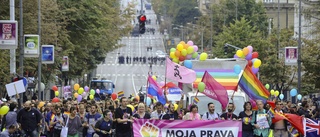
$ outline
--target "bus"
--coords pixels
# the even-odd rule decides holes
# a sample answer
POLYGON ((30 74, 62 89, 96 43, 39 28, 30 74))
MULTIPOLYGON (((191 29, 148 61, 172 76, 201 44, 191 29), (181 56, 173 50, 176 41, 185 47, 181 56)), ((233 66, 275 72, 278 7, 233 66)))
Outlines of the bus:
POLYGON ((114 83, 110 80, 91 80, 90 85, 90 89, 94 89, 94 90, 98 89, 100 90, 100 94, 106 94, 111 95, 114 91, 115 87, 114 83))

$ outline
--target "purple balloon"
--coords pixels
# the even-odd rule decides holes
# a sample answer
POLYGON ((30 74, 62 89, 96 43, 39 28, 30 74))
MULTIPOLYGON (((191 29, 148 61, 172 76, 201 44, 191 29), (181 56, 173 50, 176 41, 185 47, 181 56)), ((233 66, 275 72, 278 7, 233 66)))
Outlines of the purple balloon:
POLYGON ((198 46, 194 45, 193 48, 194 46, 194 52, 197 52, 198 50, 198 46))
POLYGON ((84 89, 87 93, 89 91, 89 87, 87 86, 85 86, 84 89))
POLYGON ((247 54, 245 58, 247 59, 245 60, 251 60, 252 58, 252 54, 248 53, 250 54, 247 54))
POLYGON ((77 96, 77 100, 79 103, 82 99, 82 96, 80 95, 77 96))
POLYGON ((192 57, 191 53, 190 55, 189 53, 186 57, 186 59, 191 59, 192 57))
POLYGON ((100 90, 98 89, 96 89, 96 93, 100 94, 100 90))
POLYGON ((193 44, 193 41, 188 41, 187 44, 191 46, 193 46, 194 42, 193 44))
POLYGON ((249 49, 249 53, 252 53, 253 51, 253 47, 251 45, 246 47, 249 49))
POLYGON ((234 58, 239 58, 235 53, 234 58))
POLYGON ((252 71, 254 74, 258 73, 259 69, 259 68, 252 67, 252 71))

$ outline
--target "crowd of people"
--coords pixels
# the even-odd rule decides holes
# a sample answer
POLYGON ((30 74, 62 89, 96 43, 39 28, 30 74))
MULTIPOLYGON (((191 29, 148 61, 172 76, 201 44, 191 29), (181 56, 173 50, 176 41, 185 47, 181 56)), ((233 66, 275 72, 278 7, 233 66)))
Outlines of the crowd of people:
MULTIPOLYGON (((114 100, 109 98, 100 101, 90 100, 83 100, 80 102, 70 99, 65 100, 39 101, 35 100, 27 101, 23 104, 22 108, 18 108, 17 102, 13 101, 3 102, 0 106, 9 106, 9 112, 5 115, 1 116, 1 130, 0 137, 9 137, 22 136, 37 137, 41 136, 54 137, 66 136, 71 137, 91 137, 95 136, 104 137, 132 137, 133 133, 132 124, 135 119, 149 119, 172 120, 237 120, 242 121, 242 136, 247 137, 268 137, 270 128, 274 130, 273 137, 286 137, 291 136, 289 131, 290 125, 285 119, 272 124, 272 116, 269 112, 270 106, 260 101, 256 102, 258 109, 253 111, 251 102, 245 102, 243 106, 243 111, 238 114, 234 114, 235 106, 231 101, 225 110, 215 110, 215 104, 208 101, 208 111, 203 114, 198 114, 198 105, 192 104, 183 108, 183 95, 181 100, 177 102, 167 101, 169 103, 164 105, 159 102, 154 102, 148 105, 142 100, 135 98, 131 99, 124 97, 114 100), (266 127, 261 127, 261 124, 257 124, 257 119, 261 119, 261 117, 265 118, 266 127), (63 132, 65 127, 69 127, 67 133, 63 132), (129 104, 135 108, 128 107, 129 104)), ((298 104, 293 104, 289 101, 275 101, 276 107, 274 111, 281 113, 290 113, 295 114, 309 118, 320 119, 319 105, 313 99, 306 99, 298 104)))

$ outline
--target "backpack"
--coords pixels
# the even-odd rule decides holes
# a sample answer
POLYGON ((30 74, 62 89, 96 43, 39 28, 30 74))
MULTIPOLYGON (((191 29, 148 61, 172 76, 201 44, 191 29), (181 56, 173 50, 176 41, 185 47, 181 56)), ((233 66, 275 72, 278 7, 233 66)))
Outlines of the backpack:
MULTIPOLYGON (((209 112, 206 112, 207 120, 209 117, 209 112)), ((221 116, 217 113, 215 113, 218 115, 219 118, 221 116)))

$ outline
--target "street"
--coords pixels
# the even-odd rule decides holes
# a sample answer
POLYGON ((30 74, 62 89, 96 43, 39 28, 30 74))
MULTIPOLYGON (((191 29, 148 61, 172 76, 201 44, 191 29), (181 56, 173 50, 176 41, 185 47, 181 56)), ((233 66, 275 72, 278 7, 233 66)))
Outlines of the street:
MULTIPOLYGON (((157 57, 155 52, 159 51, 165 52, 163 38, 159 31, 159 26, 156 22, 156 16, 153 10, 145 10, 144 3, 143 6, 147 20, 151 19, 151 24, 146 24, 146 28, 154 28, 156 33, 147 32, 139 37, 133 37, 131 36, 123 37, 119 43, 124 46, 109 53, 108 53, 104 63, 98 65, 96 75, 99 78, 103 78, 114 81, 115 87, 115 92, 124 91, 126 97, 130 96, 133 92, 136 96, 142 85, 147 85, 147 77, 150 70, 150 57, 157 57), (119 64, 119 56, 124 58, 123 64, 119 64), (152 50, 147 50, 147 47, 152 47, 152 50), (138 60, 133 60, 134 57, 138 58, 138 60), (146 62, 142 61, 145 56, 146 62)), ((162 63, 158 60, 157 62, 152 64, 152 73, 158 77, 157 81, 164 81, 164 75, 165 69, 164 60, 162 63)), ((138 1, 135 11, 140 9, 140 1, 138 1)), ((138 23, 137 17, 134 22, 138 23)), ((138 16, 139 14, 135 15, 138 16)), ((124 0, 122 1, 128 1, 124 0)))

